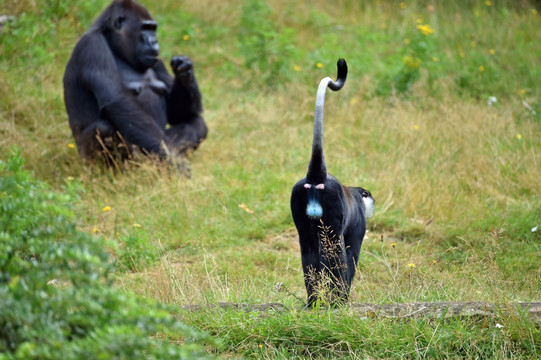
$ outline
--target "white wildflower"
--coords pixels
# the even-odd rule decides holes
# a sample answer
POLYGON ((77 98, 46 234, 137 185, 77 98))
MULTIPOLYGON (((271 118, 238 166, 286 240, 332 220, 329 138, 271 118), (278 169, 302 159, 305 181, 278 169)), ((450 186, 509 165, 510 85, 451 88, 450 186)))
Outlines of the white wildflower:
POLYGON ((497 102, 497 98, 494 96, 490 96, 488 99, 487 104, 488 106, 492 106, 493 105, 497 102))

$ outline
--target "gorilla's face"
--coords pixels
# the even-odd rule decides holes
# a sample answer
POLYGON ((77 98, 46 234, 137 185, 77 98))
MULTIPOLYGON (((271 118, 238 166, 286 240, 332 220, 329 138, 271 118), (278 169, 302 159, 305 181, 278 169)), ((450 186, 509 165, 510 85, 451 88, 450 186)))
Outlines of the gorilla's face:
POLYGON ((157 23, 150 18, 146 19, 142 18, 137 14, 125 13, 115 18, 113 26, 113 31, 110 35, 109 42, 112 51, 123 60, 129 64, 135 69, 142 72, 155 65, 158 60, 159 52, 159 45, 156 37, 157 23))
POLYGON ((152 20, 145 20, 140 23, 139 35, 136 58, 142 67, 146 69, 152 67, 157 62, 159 54, 159 45, 156 37, 157 23, 152 20))

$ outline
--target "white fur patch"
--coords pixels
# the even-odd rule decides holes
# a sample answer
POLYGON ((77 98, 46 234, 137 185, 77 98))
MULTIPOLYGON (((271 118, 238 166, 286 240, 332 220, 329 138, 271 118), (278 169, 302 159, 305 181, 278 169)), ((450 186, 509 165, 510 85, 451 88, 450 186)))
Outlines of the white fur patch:
POLYGON ((372 217, 374 213, 374 199, 371 197, 363 197, 362 199, 365 205, 365 217, 368 218, 372 217))

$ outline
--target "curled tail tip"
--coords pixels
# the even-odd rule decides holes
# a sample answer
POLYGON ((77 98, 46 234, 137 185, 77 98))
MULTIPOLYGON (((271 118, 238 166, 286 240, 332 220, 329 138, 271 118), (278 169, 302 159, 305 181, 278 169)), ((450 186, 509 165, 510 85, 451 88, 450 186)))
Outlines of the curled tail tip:
POLYGON ((347 77, 348 69, 346 60, 342 58, 339 58, 337 64, 337 77, 336 81, 332 82, 329 83, 329 89, 330 87, 333 91, 337 91, 341 89, 344 85, 346 81, 347 77))
POLYGON ((339 58, 337 62, 338 73, 340 76, 341 69, 346 75, 347 73, 348 68, 347 67, 347 63, 345 59, 343 58, 339 58))

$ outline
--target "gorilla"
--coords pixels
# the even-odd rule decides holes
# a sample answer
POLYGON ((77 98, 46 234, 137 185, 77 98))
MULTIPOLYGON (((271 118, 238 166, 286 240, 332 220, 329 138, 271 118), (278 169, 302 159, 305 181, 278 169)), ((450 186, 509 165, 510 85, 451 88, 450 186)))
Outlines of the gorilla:
POLYGON ((306 176, 294 185, 290 200, 292 216, 298 232, 305 283, 308 296, 307 306, 313 305, 318 299, 320 290, 329 291, 330 304, 343 303, 348 299, 352 281, 354 277, 362 243, 366 230, 366 218, 372 216, 374 208, 374 201, 370 192, 360 187, 343 186, 336 178, 328 174, 323 149, 323 123, 325 92, 327 87, 334 91, 338 91, 344 86, 347 76, 347 62, 340 58, 337 64, 338 72, 336 83, 329 77, 322 79, 318 87, 314 121, 312 152, 306 176))
POLYGON ((206 138, 208 129, 202 116, 202 101, 191 60, 185 56, 172 57, 171 64, 174 77, 169 74, 164 64, 159 58, 159 47, 156 35, 157 25, 146 8, 132 0, 114 0, 103 12, 77 43, 67 64, 64 76, 64 97, 70 126, 81 157, 87 159, 97 158, 101 155, 115 153, 123 156, 138 148, 147 154, 156 154, 161 158, 182 154, 191 149, 196 149, 202 140, 206 138))

